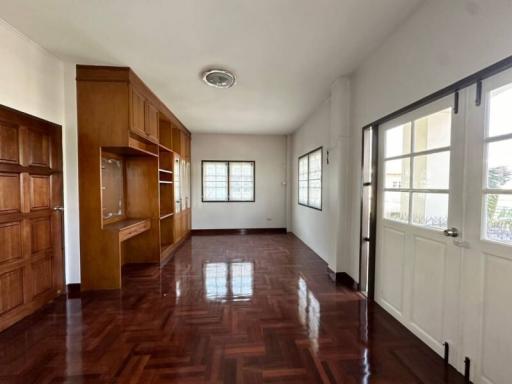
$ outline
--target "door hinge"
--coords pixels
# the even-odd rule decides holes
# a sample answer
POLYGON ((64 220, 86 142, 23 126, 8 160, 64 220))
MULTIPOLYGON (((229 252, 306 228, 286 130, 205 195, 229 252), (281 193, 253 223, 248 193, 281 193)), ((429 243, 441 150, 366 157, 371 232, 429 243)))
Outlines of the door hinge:
POLYGON ((480 80, 478 80, 476 84, 476 98, 475 102, 476 106, 480 106, 481 105, 482 97, 482 81, 480 80))
POLYGON ((459 91, 456 91, 454 95, 454 114, 458 114, 459 110, 459 91))

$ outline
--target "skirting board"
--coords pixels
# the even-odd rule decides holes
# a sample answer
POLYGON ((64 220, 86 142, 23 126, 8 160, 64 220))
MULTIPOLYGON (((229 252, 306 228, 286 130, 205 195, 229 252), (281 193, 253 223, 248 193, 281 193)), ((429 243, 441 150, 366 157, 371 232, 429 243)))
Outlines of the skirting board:
POLYGON ((328 275, 331 280, 337 284, 343 285, 344 286, 355 291, 359 291, 359 285, 350 275, 345 272, 340 272, 336 273, 331 270, 328 267, 328 275))
POLYGON ((287 232, 286 228, 250 228, 248 229, 192 229, 191 234, 194 236, 204 236, 227 235, 242 235, 265 234, 286 234, 287 232))

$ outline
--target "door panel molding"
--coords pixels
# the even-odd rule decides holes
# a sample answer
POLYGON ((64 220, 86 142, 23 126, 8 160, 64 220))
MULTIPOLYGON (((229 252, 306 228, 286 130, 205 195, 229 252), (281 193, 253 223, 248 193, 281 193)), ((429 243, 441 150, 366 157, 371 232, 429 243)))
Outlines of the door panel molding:
POLYGON ((0 105, 0 331, 33 312, 54 298, 63 290, 64 278, 62 235, 62 213, 51 208, 62 206, 62 170, 61 127, 0 105))

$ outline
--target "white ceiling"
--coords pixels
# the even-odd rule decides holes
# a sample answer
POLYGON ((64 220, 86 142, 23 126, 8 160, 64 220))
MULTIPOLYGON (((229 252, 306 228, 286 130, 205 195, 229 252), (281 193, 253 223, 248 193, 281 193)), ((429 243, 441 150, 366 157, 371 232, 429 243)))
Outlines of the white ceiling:
POLYGON ((340 75, 348 74, 412 12, 421 0, 85 0, 0 0, 0 17, 57 56, 76 63, 131 66, 192 132, 247 133, 288 133, 297 128, 320 102, 328 96, 330 84, 340 75), (226 90, 208 87, 200 81, 199 72, 209 66, 220 66, 233 70, 238 77, 237 86, 226 90))

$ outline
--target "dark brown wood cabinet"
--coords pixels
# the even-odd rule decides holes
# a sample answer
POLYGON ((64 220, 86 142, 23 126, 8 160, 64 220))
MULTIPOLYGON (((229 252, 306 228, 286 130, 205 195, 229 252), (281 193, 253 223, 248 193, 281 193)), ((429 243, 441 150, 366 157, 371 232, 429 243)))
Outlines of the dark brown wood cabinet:
POLYGON ((190 163, 190 133, 174 115, 129 68, 88 66, 77 67, 77 87, 79 151, 81 258, 82 290, 119 289, 122 285, 122 265, 129 263, 164 263, 190 234, 190 220, 183 220, 182 213, 191 216, 191 205, 182 203, 181 196, 190 196, 190 172, 183 172, 185 162, 190 163))
POLYGON ((62 207, 63 203, 62 168, 61 127, 0 105, 0 331, 36 310, 57 296, 63 289, 64 279, 62 229, 62 207))

